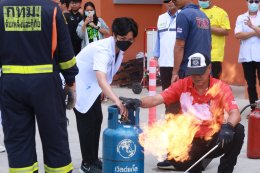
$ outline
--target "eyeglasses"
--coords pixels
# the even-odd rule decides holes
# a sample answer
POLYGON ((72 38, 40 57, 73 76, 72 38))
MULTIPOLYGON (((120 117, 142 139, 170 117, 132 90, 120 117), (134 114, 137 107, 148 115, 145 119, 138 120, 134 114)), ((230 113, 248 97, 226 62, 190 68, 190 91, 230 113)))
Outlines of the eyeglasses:
POLYGON ((251 4, 254 3, 258 4, 260 2, 257 0, 251 0, 247 1, 251 4))

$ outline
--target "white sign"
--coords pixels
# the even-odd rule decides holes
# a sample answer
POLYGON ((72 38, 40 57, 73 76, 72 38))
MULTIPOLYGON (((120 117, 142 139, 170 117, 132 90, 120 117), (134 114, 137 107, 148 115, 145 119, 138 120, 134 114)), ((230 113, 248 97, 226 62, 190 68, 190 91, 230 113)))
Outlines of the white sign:
POLYGON ((115 172, 128 172, 126 173, 133 172, 138 172, 138 168, 134 163, 133 165, 129 167, 129 166, 122 167, 118 166, 115 167, 115 172))

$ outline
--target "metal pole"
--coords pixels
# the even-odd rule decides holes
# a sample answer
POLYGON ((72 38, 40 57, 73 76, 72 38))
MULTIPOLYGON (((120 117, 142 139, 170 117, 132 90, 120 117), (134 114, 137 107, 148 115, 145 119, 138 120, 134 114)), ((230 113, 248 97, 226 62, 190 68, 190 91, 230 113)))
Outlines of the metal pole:
POLYGON ((218 148, 219 144, 218 144, 215 146, 203 156, 196 162, 183 173, 188 173, 189 169, 190 170, 195 166, 203 159, 207 156, 213 151, 217 148, 218 148))

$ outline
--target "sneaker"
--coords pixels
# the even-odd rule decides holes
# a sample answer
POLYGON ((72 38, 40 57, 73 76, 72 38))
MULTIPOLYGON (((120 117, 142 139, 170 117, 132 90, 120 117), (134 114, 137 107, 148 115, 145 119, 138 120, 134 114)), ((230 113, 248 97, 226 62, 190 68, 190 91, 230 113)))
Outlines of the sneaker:
POLYGON ((0 145, 0 153, 7 151, 6 150, 4 146, 0 145))
POLYGON ((165 159, 167 160, 165 160, 161 162, 157 163, 157 167, 158 169, 167 170, 176 170, 176 169, 169 160, 165 159))
POLYGON ((87 165, 89 164, 84 163, 80 165, 82 166, 79 168, 79 172, 82 173, 102 173, 102 169, 101 169, 95 164, 87 165))

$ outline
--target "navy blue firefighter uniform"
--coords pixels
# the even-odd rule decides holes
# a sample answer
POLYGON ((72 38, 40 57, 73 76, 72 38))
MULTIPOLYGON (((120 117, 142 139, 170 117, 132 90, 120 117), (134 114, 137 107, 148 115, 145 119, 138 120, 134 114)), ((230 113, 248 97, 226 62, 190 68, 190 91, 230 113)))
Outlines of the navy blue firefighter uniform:
POLYGON ((65 95, 62 86, 61 78, 59 74, 62 73, 68 86, 74 86, 75 80, 78 70, 71 43, 67 26, 61 11, 54 2, 46 0, 1 0, 0 5, 0 62, 2 67, 1 88, 1 100, 4 136, 4 141, 7 151, 9 163, 9 173, 33 173, 38 172, 38 167, 35 138, 36 124, 37 123, 42 143, 44 162, 44 168, 46 173, 65 173, 72 172, 73 167, 70 154, 66 121, 66 112, 65 95))

